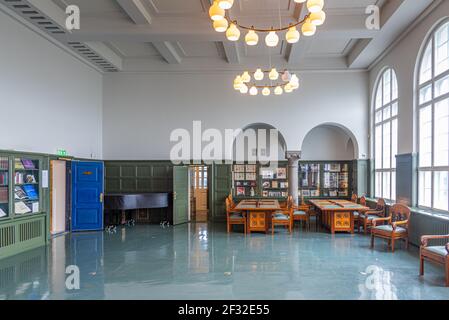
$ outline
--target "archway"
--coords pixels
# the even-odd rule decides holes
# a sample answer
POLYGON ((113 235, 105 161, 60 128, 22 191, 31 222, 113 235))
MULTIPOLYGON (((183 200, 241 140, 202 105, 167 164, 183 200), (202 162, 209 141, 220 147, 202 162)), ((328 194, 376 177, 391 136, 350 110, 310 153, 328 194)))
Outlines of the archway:
POLYGON ((358 144, 356 139, 350 130, 338 124, 332 123, 325 123, 311 129, 303 139, 301 151, 302 151, 302 160, 321 160, 325 161, 330 160, 352 160, 358 158, 358 144))

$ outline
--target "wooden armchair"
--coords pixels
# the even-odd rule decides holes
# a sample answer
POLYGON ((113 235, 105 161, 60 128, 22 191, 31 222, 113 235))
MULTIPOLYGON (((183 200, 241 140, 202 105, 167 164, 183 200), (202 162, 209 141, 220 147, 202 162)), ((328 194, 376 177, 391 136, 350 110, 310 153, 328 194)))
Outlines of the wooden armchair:
POLYGON ((304 203, 304 202, 302 204, 293 207, 293 227, 295 222, 299 221, 301 224, 305 223, 306 229, 310 231, 310 206, 304 203))
MULTIPOLYGON (((360 231, 360 224, 361 226, 360 214, 358 211, 354 211, 353 213, 354 219, 354 224, 358 231, 359 233, 360 231)), ((358 203, 358 200, 359 198, 357 194, 353 193, 351 197, 351 202, 358 203)), ((365 202, 366 204, 366 199, 365 202)))
POLYGON ((371 248, 375 247, 374 246, 374 238, 377 237, 389 240, 391 247, 392 252, 394 252, 396 240, 404 239, 406 243, 406 249, 408 249, 408 230, 411 211, 407 206, 400 204, 396 204, 390 208, 390 216, 386 218, 377 218, 372 220, 371 237, 371 248))
POLYGON ((225 202, 226 204, 227 227, 227 233, 230 233, 232 229, 232 225, 244 224, 244 232, 246 235, 247 229, 247 224, 246 213, 239 212, 234 210, 231 206, 229 198, 226 198, 225 202))
MULTIPOLYGON (((367 234, 368 230, 372 225, 373 220, 378 218, 382 218, 385 217, 385 211, 386 207, 385 200, 383 199, 378 199, 375 209, 367 211, 362 214, 359 214, 359 229, 362 224, 364 229, 364 234, 367 234)), ((360 203, 362 206, 366 206, 366 199, 367 198, 363 197, 360 199, 360 203)))
POLYGON ((293 201, 291 197, 290 197, 287 202, 287 207, 283 209, 277 211, 272 214, 271 224, 272 234, 273 236, 274 234, 275 226, 278 225, 282 225, 288 228, 290 234, 292 232, 293 218, 293 208, 294 210, 293 201))
POLYGON ((438 240, 449 239, 449 235, 438 235, 434 236, 421 236, 420 259, 420 276, 424 276, 424 262, 425 260, 439 264, 444 266, 445 268, 446 284, 445 282, 446 287, 449 287, 449 242, 444 246, 428 246, 429 241, 434 240, 438 240))

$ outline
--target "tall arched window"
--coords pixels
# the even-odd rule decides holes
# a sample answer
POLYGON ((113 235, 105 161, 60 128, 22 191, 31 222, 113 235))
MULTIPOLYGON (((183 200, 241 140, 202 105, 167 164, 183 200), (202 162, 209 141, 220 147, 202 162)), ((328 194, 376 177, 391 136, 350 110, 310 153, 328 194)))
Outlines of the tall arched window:
POLYGON ((396 196, 396 160, 398 141, 398 84, 396 75, 393 69, 389 68, 383 71, 379 78, 375 88, 376 92, 374 106, 374 142, 375 184, 375 197, 391 200, 395 200, 396 196))
POLYGON ((435 29, 425 45, 425 49, 419 61, 418 94, 418 148, 419 154, 418 199, 419 206, 439 210, 448 211, 449 207, 448 186, 449 160, 449 39, 449 21, 447 20, 435 29))

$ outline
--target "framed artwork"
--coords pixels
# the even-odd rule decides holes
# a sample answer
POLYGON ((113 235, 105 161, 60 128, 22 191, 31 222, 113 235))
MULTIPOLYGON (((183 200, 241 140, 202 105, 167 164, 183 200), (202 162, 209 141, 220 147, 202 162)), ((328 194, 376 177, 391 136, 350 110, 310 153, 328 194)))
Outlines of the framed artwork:
POLYGON ((245 172, 245 165, 234 165, 234 172, 245 172))
POLYGON ((238 187, 237 190, 237 196, 245 196, 245 187, 238 187))
POLYGON ((263 169, 262 171, 261 169, 261 174, 263 179, 273 179, 274 174, 272 170, 268 169, 263 169))
POLYGON ((256 171, 256 165, 246 165, 246 172, 249 173, 255 173, 256 171))
POLYGON ((285 168, 277 168, 277 179, 286 179, 287 177, 287 169, 285 168))
POLYGON ((244 173, 236 172, 235 175, 235 180, 245 180, 245 175, 244 173))
POLYGON ((257 180, 256 179, 256 173, 246 173, 246 180, 253 181, 257 180))

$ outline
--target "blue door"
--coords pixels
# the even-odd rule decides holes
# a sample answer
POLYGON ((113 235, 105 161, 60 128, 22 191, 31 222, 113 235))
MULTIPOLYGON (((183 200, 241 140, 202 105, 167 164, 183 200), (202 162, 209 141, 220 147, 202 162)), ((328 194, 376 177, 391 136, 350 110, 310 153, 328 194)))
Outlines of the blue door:
POLYGON ((102 162, 74 162, 72 164, 72 212, 71 227, 72 231, 80 231, 103 230, 103 173, 104 171, 102 162))

